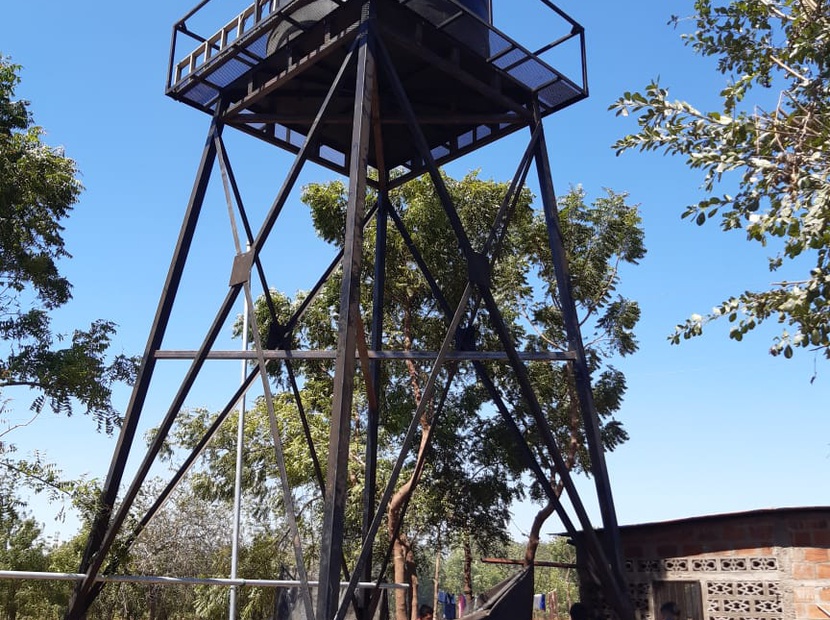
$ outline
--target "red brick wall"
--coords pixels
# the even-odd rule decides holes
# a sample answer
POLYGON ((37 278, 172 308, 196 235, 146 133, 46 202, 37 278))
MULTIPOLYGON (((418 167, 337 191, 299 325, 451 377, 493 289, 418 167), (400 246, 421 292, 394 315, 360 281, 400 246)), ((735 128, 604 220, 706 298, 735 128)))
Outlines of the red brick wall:
POLYGON ((830 620, 830 508, 813 509, 784 509, 705 517, 622 528, 621 535, 632 595, 643 619, 654 619, 653 583, 663 581, 700 581, 703 601, 704 618, 695 620, 743 620, 751 618, 766 620, 830 620))

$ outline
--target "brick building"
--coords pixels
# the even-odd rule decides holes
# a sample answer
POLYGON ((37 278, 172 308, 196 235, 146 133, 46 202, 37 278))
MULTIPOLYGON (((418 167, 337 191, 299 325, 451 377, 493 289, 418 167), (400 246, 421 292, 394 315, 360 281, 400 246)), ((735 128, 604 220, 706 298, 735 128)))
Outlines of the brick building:
MULTIPOLYGON (((620 527, 630 592, 640 620, 654 620, 662 602, 673 600, 681 607, 683 620, 830 620, 830 507, 775 509, 707 516, 664 522, 620 527)), ((581 570, 582 599, 597 603, 597 589, 590 576, 581 570)), ((577 557, 578 564, 584 566, 583 558, 577 557)))

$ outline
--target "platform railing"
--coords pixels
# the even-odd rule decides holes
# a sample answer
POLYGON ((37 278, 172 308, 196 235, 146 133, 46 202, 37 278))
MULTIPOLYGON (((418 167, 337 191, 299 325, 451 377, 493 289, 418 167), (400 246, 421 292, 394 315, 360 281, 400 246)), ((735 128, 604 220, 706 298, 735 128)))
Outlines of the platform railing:
POLYGON ((175 25, 175 33, 185 35, 197 41, 197 47, 171 69, 168 88, 184 79, 223 51, 231 44, 239 40, 273 13, 278 7, 278 0, 259 0, 246 8, 212 36, 204 38, 188 29, 185 21, 195 15, 200 9, 208 4, 211 0, 204 0, 184 18, 175 25))
MULTIPOLYGON (((257 0, 209 36, 203 36, 189 29, 187 22, 198 15, 213 0, 203 0, 174 25, 168 73, 167 90, 173 89, 233 46, 241 46, 241 42, 249 35, 260 34, 258 26, 276 14, 283 15, 283 19, 290 20, 286 10, 292 3, 285 0, 257 0), (177 60, 177 53, 182 35, 197 43, 196 47, 181 59, 177 60)), ((522 51, 521 58, 523 62, 530 56, 542 58, 552 50, 573 39, 578 37, 581 57, 581 74, 577 80, 566 78, 578 89, 587 93, 584 30, 579 24, 549 0, 538 0, 571 27, 568 32, 533 52, 528 51, 455 0, 446 0, 457 6, 460 12, 443 24, 435 24, 440 28, 444 28, 461 14, 480 22, 497 34, 500 41, 509 43, 488 59, 493 62, 510 52, 522 51)), ((252 66, 263 58, 253 57, 250 51, 246 51, 252 66)), ((341 5, 350 0, 331 0, 341 5)), ((412 0, 400 0, 405 6, 412 0)))

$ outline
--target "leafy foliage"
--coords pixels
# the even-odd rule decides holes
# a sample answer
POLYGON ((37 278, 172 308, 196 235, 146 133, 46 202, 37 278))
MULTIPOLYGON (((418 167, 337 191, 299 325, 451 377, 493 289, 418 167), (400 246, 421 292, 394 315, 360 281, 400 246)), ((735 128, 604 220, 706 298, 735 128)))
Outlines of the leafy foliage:
MULTIPOLYGON (((28 513, 26 505, 14 495, 14 480, 6 476, 0 476, 0 566, 3 570, 24 571, 49 571, 51 550, 42 537, 41 528, 28 513)), ((59 584, 41 581, 0 579, 0 617, 21 620, 35 619, 42 620, 59 618, 65 589, 59 584)))
POLYGON ((119 422, 119 415, 110 402, 112 383, 133 380, 136 361, 119 354, 109 363, 105 357, 115 328, 111 321, 97 320, 86 330, 75 330, 68 340, 68 345, 59 346, 64 337, 51 331, 49 312, 67 303, 71 298, 71 283, 60 273, 59 262, 70 257, 62 237, 63 223, 76 203, 82 190, 75 162, 64 155, 62 149, 49 147, 42 142, 43 129, 34 123, 25 100, 14 100, 19 68, 0 55, 0 223, 0 336, 6 348, 0 360, 0 390, 16 387, 30 388, 36 395, 31 408, 38 413, 46 406, 58 413, 71 414, 75 400, 109 433, 119 422))
POLYGON ((802 277, 773 283, 768 290, 746 291, 723 301, 708 315, 693 315, 669 337, 673 343, 701 334, 707 321, 723 317, 733 324, 729 336, 738 341, 763 322, 772 320, 784 325, 769 351, 790 358, 797 347, 817 349, 830 358, 830 232, 830 151, 830 6, 818 0, 696 0, 693 31, 682 36, 697 54, 716 59, 717 69, 726 79, 719 110, 701 111, 688 102, 670 100, 669 91, 653 81, 642 92, 626 93, 610 107, 619 115, 636 114, 639 130, 615 143, 618 154, 627 150, 658 151, 683 157, 688 167, 703 172, 703 188, 708 196, 685 210, 683 215, 700 225, 717 217, 723 230, 744 229, 747 239, 775 249, 768 261, 772 273, 787 265, 802 272, 802 277), (737 188, 733 193, 719 192, 720 184, 737 188))
MULTIPOLYGON (((405 465, 387 513, 387 531, 394 542, 395 581, 410 581, 426 561, 425 550, 459 546, 494 553, 506 545, 511 503, 529 492, 514 438, 492 406, 489 395, 469 363, 445 366, 419 421, 420 438, 405 456, 405 465), (420 461, 426 461, 414 495, 412 489, 420 461)), ((625 377, 608 363, 610 359, 631 354, 638 348, 633 333, 640 307, 617 292, 620 264, 637 262, 645 253, 638 209, 626 203, 626 196, 609 191, 589 205, 580 187, 561 198, 561 223, 572 263, 579 315, 589 336, 590 366, 598 378, 595 391, 607 449, 613 449, 628 437, 614 416, 625 392, 625 377)), ((395 189, 389 197, 407 232, 409 242, 391 224, 387 239, 383 348, 390 350, 435 351, 445 337, 447 322, 468 281, 467 265, 430 179, 420 178, 395 189), (447 302, 439 301, 407 245, 411 240, 447 302)), ((564 351, 568 348, 543 216, 532 208, 532 194, 522 191, 491 273, 494 295, 519 349, 564 351)), ((321 494, 293 392, 297 391, 322 471, 327 465, 327 437, 333 387, 333 365, 330 359, 293 360, 291 370, 282 362, 269 365, 275 386, 274 405, 304 534, 304 547, 312 556, 321 519, 321 494)), ((275 290, 258 299, 253 310, 262 341, 292 349, 333 349, 336 345, 341 276, 337 271, 310 300, 304 291, 292 297, 275 290), (287 330, 288 319, 303 305, 303 316, 287 330), (272 324, 272 309, 279 325, 272 324)), ((383 361, 381 378, 378 483, 384 485, 401 450, 403 436, 423 395, 431 363, 417 359, 383 361)), ((249 508, 260 517, 283 513, 264 403, 258 401, 246 415, 243 487, 249 508)), ((572 379, 560 364, 532 362, 529 370, 548 418, 567 452, 573 445, 572 468, 589 469, 579 416, 573 417, 572 379)), ((482 179, 474 172, 461 179, 443 179, 475 251, 482 251, 508 185, 482 179)), ((351 424, 346 551, 352 561, 362 516, 368 395, 365 378, 358 374, 351 424)), ((203 454, 205 461, 191 472, 193 488, 200 500, 229 502, 233 491, 235 416, 231 415, 203 454)), ((302 193, 320 237, 337 247, 342 246, 348 188, 338 181, 307 186, 302 193)), ((508 363, 488 360, 486 368, 533 440, 537 436, 508 363)), ((364 233, 361 298, 362 322, 370 328, 374 271, 375 222, 370 222, 364 233)), ((203 410, 185 414, 169 439, 173 459, 178 447, 192 448, 214 418, 203 410)), ((502 345, 482 309, 470 332, 480 350, 499 351, 502 345)), ((398 600, 395 613, 402 618, 411 603, 398 600)), ((376 559, 387 551, 379 539, 376 559)))

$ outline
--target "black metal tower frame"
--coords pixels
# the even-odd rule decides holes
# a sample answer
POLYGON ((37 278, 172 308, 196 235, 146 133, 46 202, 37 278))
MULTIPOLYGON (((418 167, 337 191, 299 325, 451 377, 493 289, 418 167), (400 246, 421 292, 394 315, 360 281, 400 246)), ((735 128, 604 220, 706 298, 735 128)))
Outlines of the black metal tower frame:
POLYGON ((605 596, 618 618, 634 618, 625 587, 616 518, 561 233, 542 118, 586 96, 583 29, 547 0, 539 0, 569 24, 569 35, 532 54, 451 0, 445 0, 454 15, 439 24, 413 19, 411 0, 331 0, 338 8, 311 27, 293 21, 289 7, 276 8, 271 0, 256 0, 249 11, 210 38, 199 38, 202 59, 175 64, 177 37, 194 35, 185 25, 193 10, 174 27, 168 94, 213 116, 176 247, 82 561, 83 580, 77 586, 66 618, 83 618, 103 585, 95 577, 116 570, 123 554, 157 512, 246 391, 258 379, 262 381, 300 581, 304 609, 308 618, 342 620, 350 604, 362 612, 377 602, 356 594, 358 581, 379 579, 371 573, 372 547, 425 409, 438 387, 437 377, 449 362, 468 361, 517 441, 535 478, 555 504, 556 512, 571 535, 581 528, 590 568, 605 587, 605 596), (270 291, 261 254, 304 165, 310 160, 349 176, 345 244, 293 316, 281 326, 269 295, 265 295, 275 330, 261 343, 256 322, 250 327, 255 339, 252 351, 214 351, 215 342, 241 293, 253 308, 252 278, 263 291, 270 291), (412 358, 413 352, 383 350, 385 244, 390 222, 409 248, 448 324, 440 351, 420 353, 433 364, 421 401, 413 415, 389 481, 375 504, 378 408, 383 360, 412 358), (569 344, 568 353, 527 353, 518 351, 494 296, 489 274, 520 189, 535 166, 569 344), (240 232, 231 217, 236 250, 228 290, 201 345, 194 351, 164 351, 162 346, 213 170, 218 164, 229 207, 243 224, 240 232), (115 543, 135 499, 203 366, 209 359, 248 359, 252 364, 250 372, 161 494, 122 542, 115 543), (284 361, 325 502, 317 602, 312 600, 266 369, 272 360, 284 361), (440 165, 523 128, 530 136, 483 252, 474 251, 439 170, 440 165), (596 535, 530 381, 526 364, 531 359, 572 364, 603 524, 604 540, 596 535), (448 302, 388 198, 390 190, 423 173, 431 179, 467 265, 469 282, 457 307, 448 302), (222 136, 228 125, 297 154, 258 232, 250 223, 222 136), (367 366, 367 462, 362 549, 355 566, 347 567, 343 557, 347 459, 357 360, 367 366), (118 493, 157 361, 188 358, 192 362, 135 475, 117 505, 118 493), (311 439, 292 361, 317 357, 334 359, 334 388, 326 481, 311 439), (343 271, 336 351, 290 351, 288 337, 320 289, 339 265, 343 271), (547 453, 555 465, 576 518, 575 523, 554 492, 483 361, 495 358, 507 360, 547 453), (359 305, 363 228, 374 217, 377 231, 370 347, 366 346, 359 305), (439 114, 412 86, 424 83, 424 75, 458 89, 457 101, 470 101, 473 92, 484 101, 452 114, 439 114), (540 55, 564 39, 579 40, 583 73, 580 86, 539 60, 540 55), (483 307, 501 344, 501 351, 478 351, 469 328, 483 307), (288 20, 299 30, 291 46, 266 54, 267 38, 275 23, 288 20), (489 44, 483 58, 458 41, 457 31, 485 27, 489 44), (369 185, 378 191, 377 205, 367 213, 365 198, 369 185), (543 76, 531 85, 519 75, 530 66, 543 76), (290 107, 300 90, 307 99, 295 108, 290 107), (316 114, 307 115, 308 99, 315 101, 316 114), (340 591, 341 575, 349 582, 343 597, 340 591))

